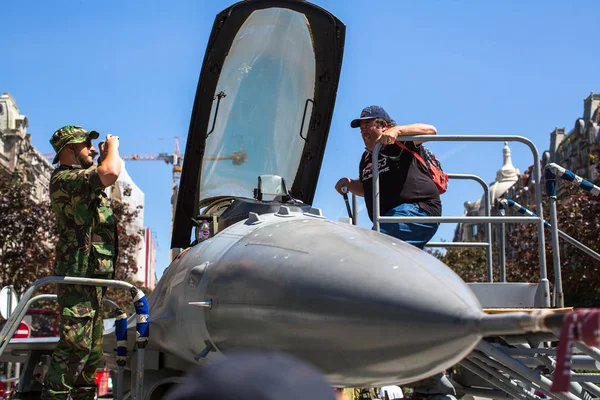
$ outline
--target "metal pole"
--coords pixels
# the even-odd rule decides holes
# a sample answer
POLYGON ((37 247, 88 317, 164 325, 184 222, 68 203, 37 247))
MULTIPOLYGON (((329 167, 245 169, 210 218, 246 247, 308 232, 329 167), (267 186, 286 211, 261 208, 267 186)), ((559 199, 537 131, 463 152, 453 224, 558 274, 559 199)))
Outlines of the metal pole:
POLYGON ((8 285, 7 288, 8 288, 7 311, 7 320, 9 319, 12 313, 12 294, 14 290, 14 286, 12 285, 8 285))
POLYGON ((549 228, 551 232, 551 237, 553 253, 553 260, 555 276, 554 296, 553 301, 554 306, 562 307, 564 304, 560 263, 560 251, 559 246, 556 204, 557 197, 556 188, 556 176, 551 167, 547 165, 545 172, 545 181, 544 181, 546 192, 550 200, 550 225, 546 224, 549 228))
POLYGON ((506 282, 506 227, 503 222, 500 226, 500 281, 504 283, 506 282))
POLYGON ((117 368, 117 375, 116 400, 123 400, 124 396, 124 368, 126 367, 118 365, 117 368))
POLYGON ((593 258, 599 261, 600 261, 600 254, 599 254, 593 250, 583 244, 572 237, 565 233, 560 230, 558 230, 558 234, 560 238, 564 239, 566 241, 570 244, 579 249, 593 258))
POLYGON ((138 341, 137 352, 137 368, 136 385, 135 400, 143 400, 143 388, 144 372, 145 350, 145 343, 142 344, 138 341))
POLYGON ((349 201, 348 196, 348 190, 347 186, 342 186, 341 189, 343 197, 347 211, 347 213, 351 220, 353 221, 354 219, 349 201))
POLYGON ((555 278, 555 294, 554 303, 555 307, 564 307, 564 297, 562 285, 562 278, 560 262, 560 256, 559 237, 557 228, 558 224, 557 218, 556 201, 557 200, 555 196, 550 196, 550 211, 551 237, 553 253, 553 259, 555 278))
MULTIPOLYGON (((473 180, 479 183, 483 187, 484 204, 485 216, 491 216, 491 204, 489 191, 489 187, 485 181, 479 176, 470 174, 448 174, 449 179, 466 180, 473 180)), ((493 263, 492 250, 491 227, 491 223, 484 224, 487 245, 486 246, 486 258, 487 268, 488 282, 493 282, 493 263)))
MULTIPOLYGON (((500 281, 504 283, 506 280, 506 227, 504 223, 500 224, 500 253, 499 257, 500 267, 500 281)), ((498 215, 502 217, 506 217, 506 205, 503 199, 498 206, 498 215)))
POLYGON ((539 217, 517 217, 519 216, 511 217, 501 217, 497 216, 485 217, 471 217, 467 216, 453 217, 442 217, 420 216, 416 217, 406 216, 385 216, 379 218, 381 223, 414 222, 425 223, 429 222, 440 223, 455 223, 459 222, 480 223, 490 223, 499 224, 504 222, 509 223, 536 223, 540 221, 539 217))
POLYGON ((380 206, 379 199, 380 201, 379 184, 379 168, 378 164, 379 156, 379 152, 381 148, 381 142, 377 142, 375 146, 372 155, 372 166, 373 174, 372 178, 373 182, 373 216, 374 230, 380 233, 380 206))
POLYGON ((424 247, 437 247, 458 248, 486 248, 489 243, 483 242, 428 242, 424 247))
POLYGON ((358 205, 357 196, 354 194, 352 194, 352 223, 353 225, 357 225, 358 223, 358 205))

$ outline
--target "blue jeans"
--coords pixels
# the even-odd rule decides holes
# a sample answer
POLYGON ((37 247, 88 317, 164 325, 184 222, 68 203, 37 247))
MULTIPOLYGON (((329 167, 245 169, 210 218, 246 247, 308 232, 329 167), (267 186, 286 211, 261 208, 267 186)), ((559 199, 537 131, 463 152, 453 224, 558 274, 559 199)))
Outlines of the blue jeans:
MULTIPOLYGON (((380 225, 380 231, 386 234, 397 238, 418 248, 423 249, 426 244, 434 235, 439 227, 439 223, 408 223, 402 222, 400 223, 388 223, 380 225)), ((431 216, 426 212, 416 203, 406 203, 393 208, 386 213, 385 216, 431 216)))

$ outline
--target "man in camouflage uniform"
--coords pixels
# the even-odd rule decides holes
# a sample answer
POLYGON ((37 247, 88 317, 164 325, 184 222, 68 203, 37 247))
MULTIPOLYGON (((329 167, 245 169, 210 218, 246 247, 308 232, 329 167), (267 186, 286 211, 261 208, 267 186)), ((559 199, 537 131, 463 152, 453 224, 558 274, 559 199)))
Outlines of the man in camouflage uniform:
MULTIPOLYGON (((65 126, 54 132, 50 142, 57 153, 53 163, 61 162, 50 177, 50 199, 56 219, 59 236, 55 252, 54 275, 112 279, 117 252, 116 222, 104 189, 114 183, 120 174, 121 163, 118 151, 118 137, 107 135, 106 141, 99 144, 100 156, 98 166, 92 161, 98 153, 91 142, 100 135, 95 131, 88 132, 79 126, 65 126)), ((50 400, 61 399, 87 400, 94 399, 96 393, 95 372, 102 360, 103 302, 104 289, 100 287, 77 285, 58 285, 58 297, 61 325, 60 339, 54 352, 46 376, 42 398, 50 400)))

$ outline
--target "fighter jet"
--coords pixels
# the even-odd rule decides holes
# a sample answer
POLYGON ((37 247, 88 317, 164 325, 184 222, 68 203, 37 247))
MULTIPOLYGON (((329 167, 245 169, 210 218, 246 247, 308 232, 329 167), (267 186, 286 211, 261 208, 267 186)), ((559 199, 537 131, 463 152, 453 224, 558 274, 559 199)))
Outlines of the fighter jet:
MULTIPOLYGON (((474 293, 451 269, 429 254, 387 235, 326 218, 316 205, 312 205, 332 117, 342 62, 346 26, 328 11, 302 0, 246 0, 228 7, 216 16, 203 62, 189 130, 173 226, 172 248, 180 249, 149 298, 150 336, 145 352, 143 393, 135 398, 159 398, 195 364, 206 364, 235 350, 252 349, 287 352, 320 368, 333 386, 366 387, 413 382, 451 367, 470 353, 484 336, 550 329, 538 315, 516 314, 507 317, 486 315, 474 293), (244 153, 236 153, 243 143, 244 153), (219 162, 225 158, 234 163, 219 162)), ((115 341, 112 334, 105 336, 105 354, 108 367, 117 368, 114 355, 115 341)), ((136 376, 135 357, 131 357, 129 369, 136 376)))
MULTIPOLYGON (((216 16, 202 67, 191 120, 175 212, 171 247, 179 251, 149 298, 149 312, 136 289, 137 322, 145 326, 150 315, 150 334, 147 345, 134 348, 136 317, 129 318, 129 341, 115 339, 114 328, 105 329, 104 348, 106 365, 114 371, 126 368, 126 374, 112 381, 137 399, 161 399, 193 365, 204 364, 238 350, 282 351, 319 367, 333 386, 366 387, 410 383, 435 374, 460 362, 462 366, 485 380, 461 381, 484 397, 539 399, 532 388, 556 399, 600 397, 600 389, 589 382, 571 383, 569 395, 551 395, 547 379, 509 356, 499 345, 512 346, 510 354, 533 355, 526 362, 554 368, 553 349, 530 347, 557 339, 552 334, 534 337, 523 333, 557 331, 564 316, 547 311, 493 315, 485 314, 474 292, 448 267, 429 254, 389 236, 326 218, 317 206, 312 204, 334 107, 344 50, 345 25, 328 11, 302 0, 246 0, 228 7, 216 16), (123 353, 116 357, 114 349, 121 351, 126 344, 131 356, 125 366, 123 353), (480 340, 487 336, 503 336, 492 343, 480 340)), ((48 340, 24 339, 11 340, 3 361, 31 352, 20 387, 33 386, 32 377, 43 352, 50 352, 57 339, 48 340)), ((597 368, 600 352, 597 348, 580 347, 587 355, 566 359, 579 369, 597 368)), ((597 337, 597 319, 591 333, 597 337)), ((122 313, 116 321, 126 321, 122 313)))

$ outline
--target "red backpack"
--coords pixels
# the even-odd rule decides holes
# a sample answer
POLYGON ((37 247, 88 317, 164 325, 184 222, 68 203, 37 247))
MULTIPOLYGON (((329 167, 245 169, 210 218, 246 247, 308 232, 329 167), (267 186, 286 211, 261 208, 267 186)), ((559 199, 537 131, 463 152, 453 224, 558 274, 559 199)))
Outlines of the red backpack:
POLYGON ((443 170, 439 161, 436 157, 430 150, 423 146, 425 152, 426 158, 425 160, 416 152, 407 147, 404 143, 400 142, 396 142, 397 145, 413 154, 429 171, 432 179, 436 186, 440 195, 447 191, 448 179, 448 175, 443 170))

